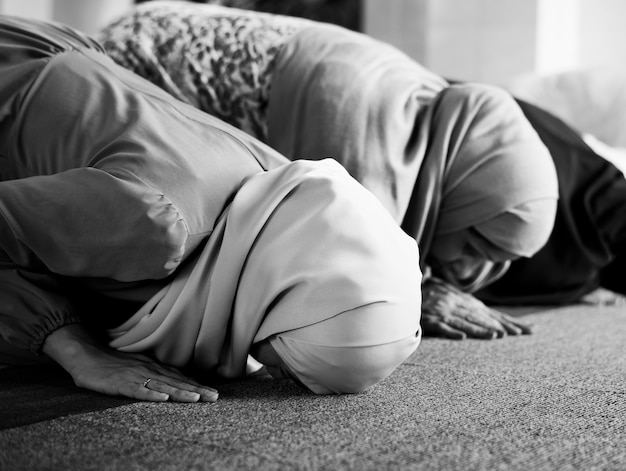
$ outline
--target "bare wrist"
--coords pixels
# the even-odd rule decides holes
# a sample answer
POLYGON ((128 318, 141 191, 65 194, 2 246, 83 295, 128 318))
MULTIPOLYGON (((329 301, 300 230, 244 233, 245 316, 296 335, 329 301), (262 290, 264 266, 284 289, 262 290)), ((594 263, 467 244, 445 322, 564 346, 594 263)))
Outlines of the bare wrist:
POLYGON ((70 370, 72 366, 84 356, 86 348, 92 341, 86 330, 79 324, 71 324, 62 327, 49 334, 42 346, 42 352, 48 356, 67 370, 70 370))

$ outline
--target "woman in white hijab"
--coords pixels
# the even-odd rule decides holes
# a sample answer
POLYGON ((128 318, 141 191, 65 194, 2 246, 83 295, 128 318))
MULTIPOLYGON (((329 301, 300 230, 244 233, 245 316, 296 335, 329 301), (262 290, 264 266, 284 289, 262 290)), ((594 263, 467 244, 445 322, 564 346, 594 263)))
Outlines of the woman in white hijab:
POLYGON ((223 378, 244 377, 253 363, 249 353, 319 394, 360 392, 385 378, 418 347, 420 339, 420 273, 417 243, 403 232, 377 200, 333 160, 292 162, 246 134, 174 98, 143 79, 113 63, 94 41, 62 25, 5 17, 0 20, 0 229, 0 362, 4 364, 36 363, 49 357, 67 370, 78 385, 108 394, 119 394, 145 400, 214 401, 218 392, 199 385, 216 375, 223 378), (178 368, 193 372, 195 380, 178 372, 178 368))
POLYGON ((418 261, 416 244, 394 227, 394 222, 381 205, 333 160, 294 162, 252 177, 239 189, 198 256, 177 272, 173 280, 122 325, 110 331, 112 347, 129 352, 149 352, 165 363, 234 378, 244 375, 247 357, 251 348, 276 352, 278 366, 317 394, 359 392, 384 378, 416 349, 419 341, 419 269, 409 263, 418 261))

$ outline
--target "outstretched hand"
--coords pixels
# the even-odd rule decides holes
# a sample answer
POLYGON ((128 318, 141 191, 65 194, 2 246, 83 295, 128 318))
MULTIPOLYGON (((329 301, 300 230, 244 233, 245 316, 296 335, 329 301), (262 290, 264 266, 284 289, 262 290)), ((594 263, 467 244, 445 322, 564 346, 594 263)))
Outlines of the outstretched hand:
POLYGON ((43 352, 49 356, 69 372, 77 386, 106 394, 124 396, 140 400, 160 402, 166 401, 183 402, 215 402, 219 396, 217 391, 199 384, 176 369, 156 362, 148 356, 117 351, 99 343, 88 334, 81 326, 76 324, 63 327, 49 335, 44 344, 43 352))
POLYGON ((463 292, 446 282, 438 278, 430 276, 422 283, 422 318, 421 322, 424 335, 429 336, 439 336, 454 339, 464 339, 468 337, 487 339, 499 338, 508 335, 519 335, 532 333, 531 327, 505 314, 492 309, 470 294, 463 292))

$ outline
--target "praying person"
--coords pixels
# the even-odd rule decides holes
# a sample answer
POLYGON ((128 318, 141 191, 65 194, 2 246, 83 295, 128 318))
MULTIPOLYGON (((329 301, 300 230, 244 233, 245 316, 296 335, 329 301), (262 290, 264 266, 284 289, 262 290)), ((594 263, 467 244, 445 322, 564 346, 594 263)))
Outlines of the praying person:
POLYGON ((205 384, 213 378, 242 378, 255 366, 254 358, 265 363, 273 376, 290 378, 316 394, 357 393, 381 381, 416 350, 420 341, 421 276, 417 243, 405 234, 377 199, 333 160, 292 162, 247 134, 178 100, 137 75, 115 64, 96 41, 64 25, 7 17, 0 18, 0 361, 4 366, 54 361, 64 368, 81 388, 148 401, 216 401, 218 392, 205 384))

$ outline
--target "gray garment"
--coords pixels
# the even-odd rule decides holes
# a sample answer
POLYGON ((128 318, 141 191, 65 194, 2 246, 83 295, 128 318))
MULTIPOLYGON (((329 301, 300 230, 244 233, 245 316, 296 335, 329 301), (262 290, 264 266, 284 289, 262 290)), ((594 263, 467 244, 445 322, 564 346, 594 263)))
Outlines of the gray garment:
MULTIPOLYGON (((148 299, 205 241, 222 212, 246 177, 287 162, 279 154, 225 123, 175 99, 152 84, 113 63, 98 44, 61 26, 5 17, 0 20, 0 107, 3 117, 0 126, 0 363, 15 363, 17 357, 28 357, 28 350, 38 351, 46 336, 56 328, 79 319, 84 306, 75 291, 76 282, 89 286, 89 295, 111 297, 132 307, 148 299)), ((101 313, 95 304, 88 314, 101 313)))

